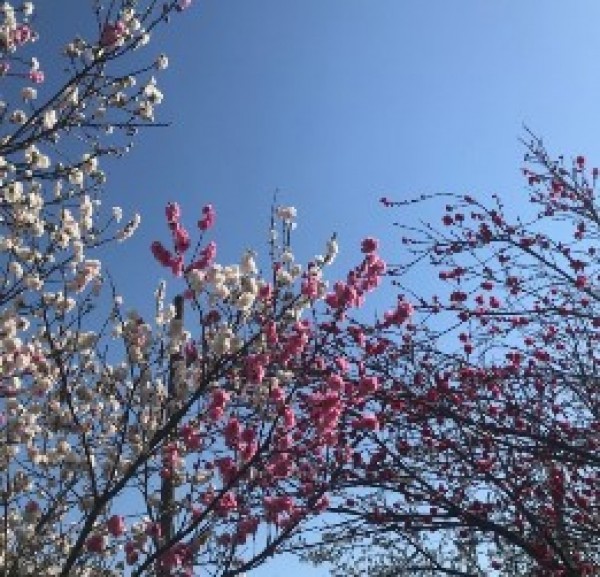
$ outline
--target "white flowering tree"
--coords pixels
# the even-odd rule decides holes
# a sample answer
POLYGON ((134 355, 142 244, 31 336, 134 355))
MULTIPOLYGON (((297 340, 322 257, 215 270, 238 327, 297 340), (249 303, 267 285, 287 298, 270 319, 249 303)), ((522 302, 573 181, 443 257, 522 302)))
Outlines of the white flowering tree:
POLYGON ((30 46, 37 38, 32 19, 34 8, 30 1, 17 8, 6 2, 0 9, 0 74, 5 90, 12 98, 0 103, 0 173, 2 192, 1 250, 5 267, 0 302, 40 310, 40 299, 53 300, 63 312, 74 306, 74 294, 81 293, 99 272, 99 263, 86 257, 87 251, 112 240, 123 240, 133 233, 139 222, 139 215, 124 227, 117 226, 122 216, 118 207, 104 221, 95 213, 106 177, 100 166, 101 158, 109 155, 118 156, 127 151, 131 137, 139 127, 153 124, 153 108, 163 100, 153 73, 167 65, 167 57, 161 54, 147 66, 140 66, 136 51, 147 43, 153 30, 175 10, 183 10, 184 2, 170 2, 163 6, 153 1, 144 6, 125 1, 110 3, 111 9, 96 9, 99 37, 86 40, 79 37, 68 43, 64 54, 69 72, 64 82, 46 83, 42 63, 34 56, 29 56, 30 46), (67 289, 63 296, 44 294, 50 287, 67 289))
MULTIPOLYGON (((154 109, 163 99, 153 74, 167 65, 166 55, 144 55, 154 29, 188 7, 190 1, 116 1, 92 4, 98 32, 93 38, 75 38, 65 46, 68 75, 59 87, 44 75, 43 63, 29 53, 36 38, 32 2, 0 7, 0 74, 10 96, 0 107, 0 364, 0 576, 37 575, 80 576, 121 575, 237 575, 260 564, 328 506, 328 495, 348 467, 353 437, 337 434, 348 407, 368 384, 361 366, 352 367, 335 353, 336 332, 348 309, 362 306, 365 294, 374 289, 385 269, 372 238, 362 243, 363 261, 329 292, 321 272, 337 256, 336 238, 328 240, 325 253, 303 268, 294 262, 290 239, 296 215, 294 208, 274 206, 267 267, 261 272, 253 252, 245 252, 237 264, 217 265, 215 244, 203 238, 214 223, 215 211, 209 204, 201 211, 197 244, 184 226, 179 206, 171 202, 165 211, 172 247, 154 242, 153 257, 176 278, 174 305, 165 303, 165 284, 156 293, 156 319, 146 319, 125 308, 97 259, 97 248, 131 236, 141 220, 137 215, 124 225, 119 207, 107 212, 100 206, 106 177, 100 166, 104 156, 123 156, 138 128, 154 125, 154 109), (101 315, 107 296, 110 311, 101 315)), ((372 428, 375 420, 363 405, 353 409, 353 429, 372 428)))

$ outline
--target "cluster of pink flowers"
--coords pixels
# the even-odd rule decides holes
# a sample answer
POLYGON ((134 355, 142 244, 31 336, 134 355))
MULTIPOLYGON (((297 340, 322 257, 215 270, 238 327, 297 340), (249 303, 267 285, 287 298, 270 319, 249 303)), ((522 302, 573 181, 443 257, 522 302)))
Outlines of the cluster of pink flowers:
POLYGON ((399 298, 395 309, 384 313, 384 319, 383 326, 387 327, 392 326, 400 326, 407 322, 414 313, 414 308, 412 304, 403 298, 399 298))
POLYGON ((172 546, 166 551, 160 555, 157 561, 156 566, 158 570, 165 569, 173 574, 175 572, 182 577, 192 577, 194 574, 193 568, 194 550, 189 544, 182 542, 178 542, 172 546))
MULTIPOLYGON (((151 251, 156 260, 163 266, 170 269, 175 276, 182 276, 185 271, 207 268, 214 260, 216 256, 216 242, 211 242, 199 251, 199 257, 186 268, 184 264, 184 254, 191 246, 190 234, 181 222, 181 209, 177 203, 169 203, 165 209, 165 215, 172 237, 174 252, 169 251, 160 241, 154 241, 151 245, 151 251)), ((203 217, 198 223, 198 227, 203 231, 208 230, 214 222, 215 214, 212 205, 208 205, 203 208, 203 217)))
POLYGON ((325 300, 330 307, 337 310, 341 313, 345 310, 352 308, 360 308, 364 303, 365 294, 375 289, 381 283, 381 277, 386 273, 386 264, 377 253, 378 241, 369 237, 362 240, 361 249, 365 256, 361 264, 353 270, 349 272, 346 282, 341 281, 335 282, 333 292, 328 293, 325 300))
POLYGON ((213 392, 211 399, 208 409, 208 413, 211 419, 215 420, 219 419, 223 416, 225 408, 230 399, 230 395, 225 391, 221 389, 218 389, 213 392))
POLYGON ((282 525, 288 518, 293 516, 298 513, 296 505, 293 499, 288 496, 266 496, 264 499, 264 506, 266 514, 266 520, 277 525, 282 525))
MULTIPOLYGON (((159 240, 154 241, 150 247, 155 259, 163 266, 170 269, 175 276, 182 276, 184 272, 192 270, 203 270, 212 264, 217 254, 217 246, 215 242, 209 242, 199 253, 198 257, 185 268, 184 261, 184 254, 191 246, 190 234, 181 222, 181 207, 175 202, 170 202, 165 209, 165 214, 171 234, 174 252, 169 251, 159 240)), ((215 211, 210 203, 202 209, 203 217, 198 223, 198 228, 203 231, 207 230, 213 225, 215 218, 215 211)))

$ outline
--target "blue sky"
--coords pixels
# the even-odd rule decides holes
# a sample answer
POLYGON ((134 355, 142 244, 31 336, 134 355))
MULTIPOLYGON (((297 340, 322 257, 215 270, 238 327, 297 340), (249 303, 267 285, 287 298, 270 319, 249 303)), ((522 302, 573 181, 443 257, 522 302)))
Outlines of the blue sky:
MULTIPOLYGON (((213 201, 219 214, 217 237, 223 257, 233 259, 248 245, 260 247, 264 239, 270 201, 275 187, 283 191, 282 201, 297 205, 300 217, 296 246, 306 258, 320 251, 332 231, 339 233, 341 244, 340 272, 355 260, 357 243, 366 234, 381 236, 389 259, 401 248, 390 222, 399 216, 382 209, 376 200, 384 194, 401 199, 424 191, 499 192, 518 203, 524 195, 519 171, 522 153, 518 140, 523 122, 545 137, 554 151, 594 155, 598 101, 596 24, 600 11, 597 2, 506 1, 297 0, 201 1, 161 37, 173 64, 160 81, 167 98, 160 117, 173 123, 170 129, 147 132, 131 157, 114 172, 111 192, 128 207, 142 209, 145 224, 139 236, 122 250, 129 274, 146 277, 154 269, 141 256, 162 226, 162 207, 167 199, 179 199, 193 223, 202 203, 213 201)), ((128 288, 138 289, 138 282, 127 282, 128 288)))
MULTIPOLYGON (((193 224, 203 203, 212 202, 218 210, 217 238, 223 260, 236 259, 245 247, 263 248, 273 189, 282 191, 282 201, 299 207, 298 252, 306 258, 321 251, 327 238, 336 230, 341 243, 340 274, 357 259, 359 240, 366 235, 379 236, 389 260, 402 249, 391 223, 403 216, 383 210, 376 200, 383 195, 401 199, 425 192, 501 193, 515 208, 526 198, 519 173, 523 150, 518 142, 523 122, 545 138, 551 150, 568 155, 582 153, 600 162, 598 135, 599 109, 600 3, 596 0, 320 0, 196 0, 193 8, 161 34, 155 50, 168 52, 172 65, 160 79, 166 98, 158 117, 173 123, 170 128, 146 132, 131 155, 110 174, 107 203, 142 211, 143 223, 139 236, 105 257, 129 302, 148 302, 161 272, 151 259, 148 247, 153 238, 167 238, 162 216, 165 202, 178 199, 193 224)), ((41 32, 49 37, 80 26, 83 0, 40 0, 41 32)), ((327 572, 285 561, 275 561, 252 573, 252 577, 320 577, 327 572)), ((374 303, 391 302, 390 291, 374 303)))

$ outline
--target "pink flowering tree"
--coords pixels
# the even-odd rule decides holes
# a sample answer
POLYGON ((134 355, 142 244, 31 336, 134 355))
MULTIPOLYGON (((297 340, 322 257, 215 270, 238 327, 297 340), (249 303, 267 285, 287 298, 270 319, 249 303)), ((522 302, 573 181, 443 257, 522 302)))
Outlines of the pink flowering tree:
MULTIPOLYGON (((303 267, 296 263, 289 243, 296 213, 292 207, 273 207, 268 265, 262 273, 253 252, 244 252, 238 264, 218 265, 216 244, 203 238, 216 219, 213 206, 205 206, 198 221, 199 241, 193 244, 177 203, 166 206, 166 219, 172 240, 168 246, 156 240, 151 247, 154 257, 168 273, 181 278, 181 289, 171 309, 161 303, 164 289, 160 289, 154 333, 139 318, 134 321, 145 330, 143 358, 134 387, 144 392, 153 409, 142 425, 133 424, 141 439, 142 454, 129 458, 127 445, 123 445, 123 457, 133 463, 121 483, 137 492, 140 509, 135 522, 122 524, 123 533, 110 540, 102 518, 98 518, 93 544, 99 557, 121 541, 133 574, 143 574, 155 567, 163 574, 191 574, 196 567, 232 577, 259 565, 297 536, 329 506, 329 496, 347 469, 352 439, 339 436, 340 423, 355 400, 342 375, 351 371, 343 358, 331 355, 336 325, 350 310, 362 306, 367 293, 376 288, 386 267, 376 253, 377 243, 369 238, 362 243, 363 261, 329 291, 322 274, 338 253, 336 238, 328 240, 325 253, 303 267), (201 327, 187 333, 184 326, 201 327), (162 377, 165 386, 155 387, 162 377), (154 382, 147 391, 147 380, 154 382)), ((354 418, 356 428, 373 427, 373 416, 367 411, 354 418)))
POLYGON ((447 202, 439 222, 416 227, 402 226, 404 262, 390 267, 391 278, 401 295, 397 307, 372 326, 358 323, 344 335, 345 358, 361 358, 379 383, 369 402, 379 404, 378 423, 354 449, 354 468, 332 509, 341 515, 327 530, 324 544, 306 555, 314 561, 335 561, 340 574, 359 575, 368 565, 372 575, 453 575, 570 576, 597 575, 600 568, 600 393, 597 370, 599 329, 597 236, 599 210, 596 195, 598 169, 590 168, 582 155, 569 162, 551 159, 541 142, 533 137, 525 142, 529 211, 524 203, 514 217, 497 196, 490 205, 468 195, 441 195, 405 203, 381 199, 391 209, 402 205, 404 212, 440 198, 447 202), (411 288, 410 271, 431 277, 430 287, 411 288))

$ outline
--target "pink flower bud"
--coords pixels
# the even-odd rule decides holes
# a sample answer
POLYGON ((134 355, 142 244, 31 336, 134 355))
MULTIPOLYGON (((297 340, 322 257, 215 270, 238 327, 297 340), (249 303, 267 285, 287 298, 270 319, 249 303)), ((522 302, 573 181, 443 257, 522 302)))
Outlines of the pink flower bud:
POLYGON ((165 208, 165 212, 166 218, 168 223, 175 223, 179 222, 181 215, 181 211, 180 207, 178 203, 168 203, 165 208))
POLYGON ((118 21, 115 23, 107 23, 104 27, 101 34, 100 39, 100 45, 107 48, 111 48, 115 46, 123 36, 125 32, 126 28, 123 22, 118 21))
POLYGON ((39 70, 31 70, 29 73, 29 78, 32 82, 36 84, 40 84, 44 82, 45 76, 43 71, 39 70))
POLYGON ((176 252, 182 253, 189 249, 191 243, 189 234, 186 229, 178 225, 173 234, 176 252))
POLYGON ((31 28, 25 24, 19 24, 15 29, 12 34, 13 42, 18 45, 23 44, 29 41, 33 36, 31 28))
POLYGON ((370 254, 375 252, 378 248, 378 244, 379 244, 377 240, 371 237, 367 237, 362 241, 361 246, 361 251, 366 254, 370 254))
POLYGON ((198 221, 198 226, 200 230, 205 231, 214 226, 216 214, 212 205, 208 204, 202 208, 203 217, 198 221))
POLYGON ((179 255, 173 258, 172 258, 169 264, 172 272, 175 276, 182 276, 184 271, 183 256, 179 255))
POLYGON ((108 519, 107 524, 107 528, 110 534, 114 536, 114 537, 118 537, 122 535, 125 531, 125 525, 124 518, 118 515, 114 515, 108 519))
POLYGON ((146 535, 147 535, 154 538, 160 538, 162 535, 162 529, 160 523, 154 522, 156 523, 150 522, 146 525, 145 531, 146 535))
POLYGON ((90 553, 94 553, 98 554, 103 552, 105 545, 105 541, 102 535, 96 534, 91 535, 86 541, 86 548, 90 553))
POLYGON ((163 266, 171 266, 172 256, 170 252, 158 241, 154 241, 151 246, 151 251, 156 260, 163 266))

